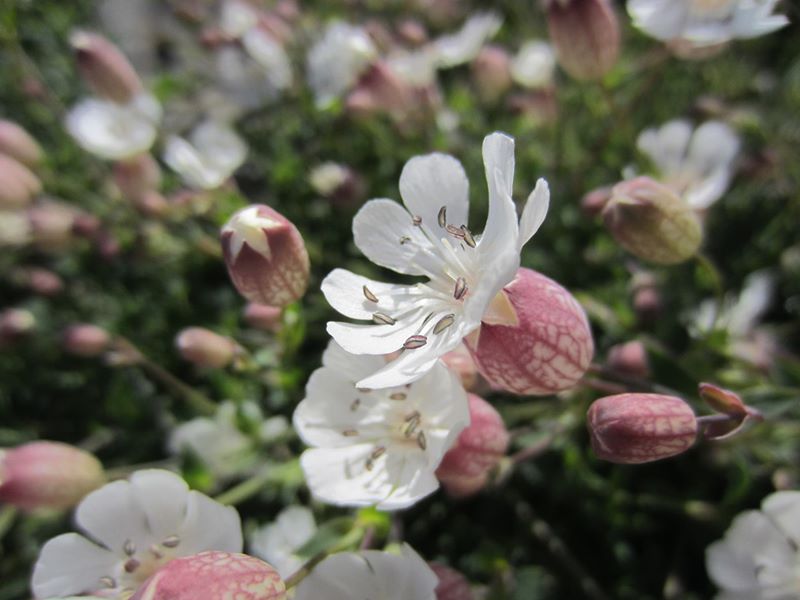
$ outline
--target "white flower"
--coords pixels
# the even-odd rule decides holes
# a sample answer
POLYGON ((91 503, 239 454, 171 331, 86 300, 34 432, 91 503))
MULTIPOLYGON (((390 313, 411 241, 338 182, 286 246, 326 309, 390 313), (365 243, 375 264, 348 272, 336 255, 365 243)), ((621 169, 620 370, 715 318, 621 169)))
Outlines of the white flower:
POLYGON ((158 568, 174 558, 211 550, 241 552, 242 536, 239 516, 234 508, 221 505, 199 492, 191 491, 179 476, 165 470, 142 470, 131 475, 130 480, 112 482, 86 496, 77 507, 75 518, 77 524, 87 537, 74 533, 60 535, 47 542, 42 549, 33 571, 32 588, 36 598, 97 592, 134 590, 158 568))
POLYGON ((519 50, 512 60, 510 66, 512 79, 518 84, 528 88, 542 88, 551 85, 555 68, 555 56, 552 46, 544 41, 532 40, 525 43, 519 50))
POLYGON ((146 94, 141 94, 125 105, 90 97, 80 102, 71 109, 66 118, 66 127, 69 133, 83 149, 104 159, 120 160, 140 154, 150 149, 157 136, 157 127, 162 115, 161 107, 154 97, 146 94))
POLYGON ((213 189, 219 187, 245 160, 247 153, 247 145, 230 126, 213 120, 208 120, 197 126, 192 132, 189 140, 172 135, 167 141, 163 157, 166 163, 175 171, 180 174, 186 183, 193 187, 203 189, 213 189))
POLYGON ((734 39, 754 38, 774 31, 786 25, 789 21, 785 16, 772 14, 778 0, 628 0, 627 8, 634 25, 649 35, 659 40, 686 43, 691 47, 700 48, 721 44, 734 39))
POLYGON ((403 544, 400 555, 373 550, 350 553, 338 553, 327 558, 314 568, 312 572, 298 584, 294 600, 351 600, 365 598, 387 600, 436 600, 435 588, 438 584, 438 578, 426 563, 408 544, 403 544))
POLYGON ((290 60, 282 44, 263 28, 257 27, 249 30, 243 35, 242 40, 243 47, 249 55, 263 70, 263 76, 270 87, 276 93, 286 89, 292 84, 292 73, 290 60))
POLYGON ((637 139, 637 148, 649 157, 659 171, 661 181, 676 191, 696 210, 708 208, 727 191, 734 172, 734 165, 740 146, 740 140, 735 131, 726 124, 718 121, 708 121, 693 130, 692 125, 684 120, 673 120, 658 128, 651 128, 642 132, 637 139))
POLYGON ((386 354, 403 349, 402 355, 356 383, 360 387, 377 388, 401 385, 416 380, 435 365, 439 357, 456 347, 466 335, 476 330, 481 322, 515 324, 516 317, 501 289, 513 280, 520 263, 520 250, 544 221, 549 201, 548 183, 540 179, 528 199, 519 223, 512 197, 514 166, 514 139, 496 132, 484 138, 483 155, 489 190, 489 213, 483 236, 474 236, 467 227, 468 182, 462 166, 453 156, 437 153, 411 158, 401 173, 399 187, 406 208, 386 198, 367 201, 354 218, 353 229, 356 246, 376 264, 404 274, 428 277, 428 282, 412 285, 380 283, 338 268, 324 279, 321 288, 327 300, 337 311, 350 318, 375 321, 370 325, 329 322, 327 331, 346 351, 358 354, 386 354))
POLYGON ((800 505, 800 491, 780 491, 769 496, 762 502, 761 510, 748 511, 737 516, 723 539, 709 546, 706 553, 706 564, 710 577, 722 591, 718 596, 718 600, 787 600, 800 597, 800 505))
POLYGON ((458 32, 437 38, 431 45, 436 57, 435 62, 441 68, 453 67, 469 62, 477 56, 484 44, 496 34, 502 24, 502 20, 497 14, 490 12, 483 12, 470 17, 458 32))
POLYGON ((301 568, 305 561, 295 553, 313 537, 317 530, 316 524, 312 513, 308 508, 297 506, 290 506, 279 513, 275 521, 256 530, 250 537, 250 549, 253 555, 262 559, 274 567, 284 580, 301 568))
POLYGON ((354 383, 376 369, 383 361, 382 357, 348 354, 332 341, 323 355, 323 366, 312 374, 306 386, 306 398, 298 405, 293 418, 295 428, 303 441, 314 448, 306 450, 300 458, 309 488, 315 497, 329 503, 348 506, 376 505, 380 510, 392 510, 407 507, 435 491, 440 486, 434 472, 446 452, 469 421, 467 398, 458 378, 438 361, 427 375, 407 386, 376 390, 358 389, 354 383))
POLYGON ((330 105, 347 90, 355 84, 359 76, 377 56, 377 50, 368 34, 362 28, 339 21, 334 21, 328 25, 321 38, 310 48, 307 59, 307 76, 318 107, 324 108, 330 105))
POLYGON ((312 168, 309 174, 309 182, 311 186, 315 191, 324 196, 330 195, 338 188, 346 182, 350 176, 350 172, 348 168, 341 164, 329 161, 316 166, 312 168))
POLYGON ((220 28, 226 34, 234 38, 238 38, 257 25, 259 16, 257 10, 246 0, 224 0, 220 8, 220 28))
POLYGON ((416 87, 426 87, 436 83, 437 64, 437 54, 432 46, 424 46, 415 50, 398 49, 391 52, 386 59, 386 63, 393 72, 405 82, 416 87))

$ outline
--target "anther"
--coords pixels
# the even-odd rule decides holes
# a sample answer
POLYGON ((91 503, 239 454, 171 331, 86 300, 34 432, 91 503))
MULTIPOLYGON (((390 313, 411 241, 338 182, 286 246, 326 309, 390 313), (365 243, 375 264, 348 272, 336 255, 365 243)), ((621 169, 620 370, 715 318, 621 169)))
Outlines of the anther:
POLYGON ((427 447, 427 443, 426 438, 423 431, 420 431, 418 435, 417 436, 417 442, 420 449, 424 451, 427 447))
POLYGON ((348 437, 353 437, 358 435, 358 431, 354 429, 347 429, 349 430, 344 430, 342 433, 343 436, 348 437))
POLYGON ((124 564, 124 569, 126 573, 132 573, 136 571, 141 564, 138 560, 134 558, 129 558, 124 564))
POLYGON ((154 558, 159 559, 163 558, 163 554, 155 544, 154 544, 150 546, 149 551, 153 556, 154 558))
POLYGON ((353 411, 357 410, 360 404, 360 398, 355 398, 350 405, 350 410, 353 411))
POLYGON ((455 320, 455 315, 451 313, 441 318, 436 324, 433 329, 433 334, 438 334, 445 330, 453 324, 455 320))
POLYGON ((388 397, 392 400, 398 401, 402 401, 406 399, 407 395, 405 393, 399 392, 395 392, 388 397))
POLYGON ((132 541, 128 539, 123 543, 123 549, 124 553, 128 556, 132 556, 136 551, 135 545, 132 541))
POLYGON ((473 235, 465 225, 461 225, 462 236, 466 244, 472 248, 476 247, 476 241, 473 235))
POLYGON ((412 335, 403 343, 403 348, 409 350, 420 348, 426 345, 427 341, 427 337, 423 335, 412 335))
POLYGON ((373 390, 371 388, 363 387, 357 387, 356 390, 361 393, 369 393, 373 390))
POLYGON ((168 548, 174 548, 178 546, 180 542, 180 538, 176 535, 171 535, 162 541, 161 545, 168 548))
POLYGON ((434 315, 432 312, 427 314, 421 325, 421 327, 424 327, 431 319, 434 315))
POLYGON ((447 232, 456 237, 462 239, 466 236, 463 230, 453 225, 448 224, 445 228, 446 228, 447 232))
POLYGON ((419 411, 416 410, 404 417, 404 421, 407 422, 417 419, 419 419, 421 415, 420 415, 419 411))
POLYGON ((400 237, 399 241, 400 245, 403 245, 413 240, 412 239, 412 238, 406 235, 404 235, 400 237))
POLYGON ((373 315, 373 321, 377 324, 395 325, 396 321, 395 319, 384 313, 380 312, 375 312, 373 315))
POLYGON ((386 453, 386 448, 383 446, 378 446, 372 452, 370 457, 373 461, 376 460, 386 453))
POLYGON ((415 226, 420 226, 422 223, 422 219, 419 215, 415 215, 412 219, 412 224, 415 226))
POLYGON ((367 300, 376 303, 380 300, 378 298, 365 284, 362 288, 363 294, 367 300))
POLYGON ((466 281, 463 277, 459 277, 456 281, 453 295, 455 299, 459 300, 463 298, 467 291, 467 286, 466 281))
POLYGON ((108 576, 104 576, 99 579, 100 584, 108 588, 115 588, 116 586, 116 582, 113 578, 108 576))
POLYGON ((446 206, 442 206, 439 211, 437 217, 438 223, 440 227, 445 228, 447 223, 446 222, 446 206))

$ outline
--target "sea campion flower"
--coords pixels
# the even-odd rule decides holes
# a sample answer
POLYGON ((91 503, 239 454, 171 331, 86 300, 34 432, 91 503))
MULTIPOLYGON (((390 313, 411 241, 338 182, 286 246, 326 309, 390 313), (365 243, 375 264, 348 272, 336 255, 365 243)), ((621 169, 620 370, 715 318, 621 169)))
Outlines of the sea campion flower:
POLYGON ((380 598, 384 600, 436 600, 435 589, 438 583, 437 576, 415 551, 407 544, 403 544, 400 555, 374 550, 334 554, 325 559, 305 578, 297 586, 294 600, 352 600, 356 598, 380 598))
POLYGON ((735 170, 735 161, 741 145, 739 137, 731 127, 720 121, 707 121, 695 129, 688 121, 679 119, 670 121, 658 128, 645 129, 637 138, 637 148, 653 162, 657 170, 660 181, 675 191, 695 210, 706 209, 722 197, 727 190, 735 170))
POLYGON ((513 81, 526 88, 545 88, 552 85, 555 68, 555 56, 552 46, 546 42, 539 40, 531 40, 523 44, 510 63, 510 71, 513 81))
POLYGON ((34 569, 32 587, 35 598, 98 592, 111 593, 133 592, 154 572, 174 558, 209 550, 239 552, 242 548, 242 536, 239 516, 235 509, 221 505, 199 492, 190 491, 183 479, 168 471, 152 469, 135 472, 128 481, 114 481, 87 495, 78 506, 75 515, 76 524, 89 538, 73 533, 59 535, 44 544, 34 569))
POLYGON ((85 31, 77 30, 70 37, 70 42, 74 50, 79 71, 83 79, 98 97, 121 104, 126 104, 143 91, 143 85, 132 65, 117 47, 103 36, 85 31))
POLYGON ((301 506, 290 506, 279 513, 274 522, 266 525, 253 532, 248 540, 251 553, 273 565, 283 579, 288 577, 300 569, 305 561, 295 553, 312 538, 317 530, 313 514, 309 509, 301 506))
POLYGON ((5 119, 0 119, 0 154, 4 154, 25 165, 30 168, 34 168, 41 160, 43 156, 43 152, 37 141, 23 128, 16 123, 5 119))
POLYGON ((484 44, 498 32, 502 24, 502 19, 494 12, 482 12, 471 16, 463 25, 460 30, 452 34, 442 36, 433 41, 431 46, 435 59, 435 64, 440 68, 454 67, 469 62, 476 57, 484 44))
POLYGON ((800 491, 779 491, 765 498, 761 505, 761 510, 747 511, 737 516, 723 538, 709 546, 706 552, 706 565, 710 577, 720 589, 719 599, 775 600, 800 597, 800 579, 798 575, 800 562, 800 491))
POLYGON ((438 361, 427 375, 406 386, 371 390, 355 384, 383 363, 383 357, 349 354, 332 341, 323 355, 323 366, 312 374, 306 387, 306 398, 298 405, 293 418, 295 428, 305 443, 315 447, 304 452, 300 459, 308 484, 315 497, 328 503, 350 506, 376 505, 381 510, 392 510, 407 507, 435 491, 439 486, 434 471, 460 432, 470 422, 466 395, 457 377, 438 361))
POLYGON ((550 199, 547 183, 540 179, 527 201, 519 223, 512 197, 514 165, 514 139, 496 132, 483 141, 483 155, 489 189, 489 213, 483 236, 475 236, 468 227, 468 181, 461 165, 453 156, 437 153, 411 158, 400 175, 400 192, 406 208, 388 199, 375 199, 366 203, 353 219, 354 244, 375 263, 406 275, 426 276, 429 281, 412 285, 380 283, 339 268, 331 272, 322 283, 322 290, 330 305, 347 317, 374 321, 372 325, 329 322, 327 331, 348 353, 387 354, 402 349, 401 356, 357 382, 358 387, 378 388, 402 385, 417 380, 435 365, 439 357, 458 346, 464 336, 477 329, 483 323, 513 323, 517 319, 501 289, 514 278, 520 261, 520 250, 544 221, 550 199))
POLYGON ((694 49, 711 47, 726 43, 734 39, 744 39, 758 37, 772 32, 790 23, 786 16, 773 14, 778 0, 628 0, 627 8, 635 26, 650 36, 673 45, 683 46, 694 49))
POLYGON ((222 185, 245 160, 247 153, 247 145, 231 126, 212 120, 208 120, 195 127, 188 140, 174 135, 167 140, 164 155, 165 162, 175 171, 180 174, 186 183, 194 188, 205 189, 214 189, 222 185))

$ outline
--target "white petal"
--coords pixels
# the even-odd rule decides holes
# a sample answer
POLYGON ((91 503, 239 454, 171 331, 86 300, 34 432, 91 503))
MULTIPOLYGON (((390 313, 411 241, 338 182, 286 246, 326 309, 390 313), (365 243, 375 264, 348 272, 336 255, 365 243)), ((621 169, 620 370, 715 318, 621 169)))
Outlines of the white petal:
POLYGON ((495 132, 485 137, 482 148, 483 159, 490 196, 496 190, 500 190, 510 199, 513 195, 513 185, 515 161, 514 152, 514 138, 499 132, 495 132))
POLYGON ((733 129, 723 122, 711 120, 704 123, 695 130, 688 148, 687 160, 698 172, 710 172, 722 167, 729 168, 739 152, 741 142, 733 129))
POLYGON ((327 275, 321 285, 322 292, 329 304, 340 313, 350 318, 371 321, 375 312, 381 312, 395 317, 413 307, 413 303, 421 296, 414 286, 381 283, 356 274, 346 270, 337 268, 327 275), (378 298, 378 302, 374 302, 368 299, 363 290, 364 285, 378 298))
MULTIPOLYGON (((407 339, 418 332, 418 324, 424 317, 424 311, 420 310, 413 314, 406 316, 403 320, 399 320, 393 325, 364 325, 339 322, 328 322, 327 331, 342 348, 354 354, 377 354, 384 355, 400 350, 407 339)), ((364 387, 387 387, 381 386, 359 384, 364 387)))
POLYGON ((627 9, 633 21, 634 25, 653 37, 660 40, 665 41, 678 37, 681 32, 687 17, 689 6, 687 2, 671 0, 628 0, 627 9))
POLYGON ((728 188, 732 177, 732 171, 726 168, 720 168, 703 179, 692 184, 684 191, 682 195, 686 202, 695 210, 703 210, 708 208, 720 199, 728 188))
POLYGON ((246 144, 230 126, 209 119, 194 129, 189 141, 172 135, 167 141, 164 153, 164 160, 171 168, 181 175, 185 182, 193 187, 203 189, 213 189, 220 186, 245 160, 247 152, 246 144))
POLYGON ((182 555, 188 555, 210 550, 215 550, 229 552, 242 552, 243 543, 240 518, 235 508, 223 505, 196 491, 190 491, 187 497, 186 506, 186 516, 178 533, 180 540, 179 548, 182 555))
POLYGON ((714 543, 706 549, 706 566, 709 576, 719 588, 744 592, 757 592, 759 584, 755 574, 756 566, 751 557, 738 551, 722 540, 714 543))
POLYGON ((258 14, 254 8, 245 0, 225 0, 222 4, 220 18, 220 27, 224 33, 235 38, 240 36, 258 23, 258 14))
POLYGON ((555 66, 555 55, 551 44, 538 40, 533 40, 525 43, 512 60, 510 66, 512 79, 522 86, 535 89, 545 87, 552 83, 555 66))
POLYGON ((519 226, 519 238, 518 245, 521 249, 538 230, 545 219, 549 208, 550 195, 548 183, 543 179, 539 178, 537 181, 535 188, 528 197, 521 216, 519 226))
POLYGON ((66 127, 70 134, 82 148, 104 159, 117 160, 128 158, 147 151, 155 140, 157 132, 152 116, 152 102, 144 101, 138 104, 122 105, 107 101, 90 98, 82 101, 72 108, 66 117, 66 127))
POLYGON ((766 498, 762 504, 762 510, 778 527, 787 537, 791 539, 796 547, 800 547, 800 492, 796 491, 780 491, 773 494, 766 498))
POLYGON ((322 356, 322 364, 335 372, 339 373, 341 377, 350 381, 355 385, 355 382, 384 365, 385 361, 383 357, 379 356, 361 355, 355 355, 347 352, 333 340, 330 340, 328 345, 322 356))
POLYGON ((146 516, 150 532, 155 540, 159 541, 178 533, 178 529, 184 518, 189 487, 181 477, 169 471, 157 469, 149 469, 135 472, 130 478, 131 489, 135 502, 139 505, 146 516))
POLYGON ((282 45, 263 29, 256 27, 245 33, 242 39, 243 46, 251 57, 264 69, 264 75, 275 90, 284 90, 292 84, 292 73, 290 61, 282 45))
POLYGON ((458 32, 438 38, 432 43, 436 56, 436 62, 439 67, 453 67, 471 61, 479 52, 485 42, 496 34, 502 24, 502 20, 496 13, 484 12, 475 15, 469 18, 458 32))
MULTIPOLYGON (((328 557, 323 561, 306 577, 298 585, 295 593, 294 600, 352 600, 356 598, 368 598, 376 597, 376 583, 377 575, 370 568, 367 562, 357 553, 339 553, 328 557)), ((394 598, 389 596, 389 600, 394 598)))
POLYGON ((121 560, 111 552, 92 543, 82 536, 74 533, 68 533, 53 538, 44 545, 34 568, 32 579, 32 591, 37 598, 60 597, 92 591, 100 588, 100 578, 114 574, 116 565, 121 560))
POLYGON ((180 175, 185 182, 194 188, 205 189, 212 189, 218 182, 217 173, 209 173, 200 154, 188 140, 175 136, 171 136, 166 140, 163 158, 166 164, 173 170, 180 175))
POLYGON ((83 499, 77 508, 75 518, 77 525, 92 538, 106 546, 109 550, 122 556, 124 547, 128 540, 138 547, 146 547, 155 541, 151 539, 148 532, 146 514, 135 500, 131 484, 127 481, 114 481, 91 493, 83 499))
POLYGON ((674 120, 667 123, 658 129, 648 129, 641 133, 637 140, 637 148, 648 156, 663 175, 673 174, 678 172, 683 162, 692 133, 692 125, 686 120, 674 120))

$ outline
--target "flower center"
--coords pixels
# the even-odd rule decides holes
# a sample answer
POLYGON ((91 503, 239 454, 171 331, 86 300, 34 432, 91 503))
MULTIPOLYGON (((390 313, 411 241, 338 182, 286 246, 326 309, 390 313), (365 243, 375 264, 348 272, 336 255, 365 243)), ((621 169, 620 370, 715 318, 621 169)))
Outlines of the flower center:
POLYGON ((134 543, 127 539, 123 546, 123 551, 126 557, 118 566, 116 574, 100 578, 101 587, 118 590, 120 597, 124 598, 135 591, 142 583, 160 568, 173 559, 181 555, 178 549, 180 545, 180 539, 176 534, 166 538, 157 544, 153 544, 147 548, 137 548, 134 543))

